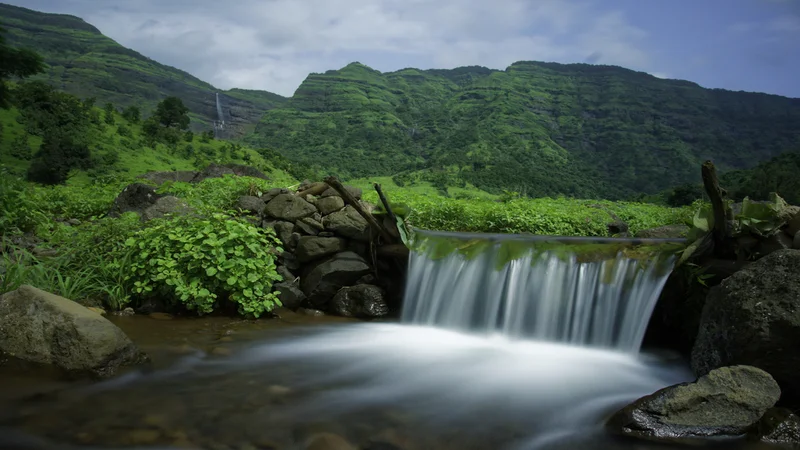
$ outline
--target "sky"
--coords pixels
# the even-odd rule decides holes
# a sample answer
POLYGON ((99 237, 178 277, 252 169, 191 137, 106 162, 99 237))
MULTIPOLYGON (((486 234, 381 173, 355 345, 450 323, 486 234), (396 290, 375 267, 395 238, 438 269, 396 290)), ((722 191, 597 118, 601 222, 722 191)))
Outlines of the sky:
POLYGON ((707 87, 770 93, 800 98, 800 0, 151 0, 0 0, 40 11, 78 15, 116 41, 162 63, 177 67, 224 90, 234 87, 265 90, 290 96, 309 73, 337 69, 356 61, 383 72, 412 67, 424 69, 479 65, 502 70, 515 61, 532 60, 568 63, 582 62, 617 65, 662 77, 690 80, 707 87))

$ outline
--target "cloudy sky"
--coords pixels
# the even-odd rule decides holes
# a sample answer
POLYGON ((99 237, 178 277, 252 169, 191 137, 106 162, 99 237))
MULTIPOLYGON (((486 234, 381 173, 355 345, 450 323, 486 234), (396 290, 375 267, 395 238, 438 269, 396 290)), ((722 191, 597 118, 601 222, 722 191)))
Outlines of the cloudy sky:
POLYGON ((240 87, 266 90, 290 96, 308 73, 339 68, 355 60, 384 72, 406 67, 437 68, 478 65, 501 69, 518 60, 533 60, 611 64, 651 73, 657 76, 692 80, 707 87, 766 92, 800 98, 800 0, 154 0, 0 0, 5 2, 42 11, 76 14, 119 42, 161 62, 183 69, 221 88, 240 87))

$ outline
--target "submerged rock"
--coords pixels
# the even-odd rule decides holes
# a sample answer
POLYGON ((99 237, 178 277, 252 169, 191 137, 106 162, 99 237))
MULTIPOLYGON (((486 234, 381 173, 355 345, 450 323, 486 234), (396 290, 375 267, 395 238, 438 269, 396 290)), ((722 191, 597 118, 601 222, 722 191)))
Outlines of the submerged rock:
POLYGON ((278 299, 279 299, 283 307, 294 310, 300 306, 306 298, 306 296, 295 283, 289 282, 281 282, 273 285, 274 290, 279 291, 278 299))
POLYGON ((755 425, 766 411, 776 403, 781 393, 777 383, 769 374, 758 368, 747 366, 735 366, 716 369, 692 383, 685 383, 665 388, 637 400, 613 415, 607 425, 611 431, 634 437, 657 439, 686 439, 719 436, 733 437, 743 435, 755 425))
POLYGON ((739 364, 755 366, 769 372, 780 385, 784 395, 783 401, 800 403, 800 378, 797 371, 800 366, 800 274, 800 250, 779 250, 749 265, 710 290, 703 309, 698 335, 692 351, 691 363, 696 375, 703 375, 718 367, 739 364))
POLYGON ((119 328, 98 314, 70 300, 24 284, 19 289, 0 295, 0 351, 21 360, 55 366, 71 373, 95 375, 101 377, 111 376, 121 367, 145 362, 147 358, 119 328))
POLYGON ((332 300, 330 308, 335 314, 346 317, 369 318, 381 317, 388 314, 389 309, 385 299, 385 293, 380 287, 367 284, 360 284, 352 287, 345 287, 338 291, 332 300))

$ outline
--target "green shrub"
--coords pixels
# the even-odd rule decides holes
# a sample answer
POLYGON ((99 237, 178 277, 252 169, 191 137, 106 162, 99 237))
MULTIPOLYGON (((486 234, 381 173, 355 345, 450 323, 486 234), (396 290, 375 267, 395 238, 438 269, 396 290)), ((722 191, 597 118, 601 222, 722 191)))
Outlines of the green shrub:
POLYGON ((256 227, 244 221, 216 212, 207 218, 184 216, 154 220, 145 228, 126 241, 125 245, 130 250, 131 270, 127 280, 134 294, 145 295, 152 293, 158 295, 168 294, 176 301, 184 304, 186 308, 202 314, 213 312, 221 297, 237 303, 239 313, 246 316, 257 317, 281 304, 274 293, 270 292, 273 282, 282 280, 276 271, 275 258, 282 251, 273 230, 256 227))

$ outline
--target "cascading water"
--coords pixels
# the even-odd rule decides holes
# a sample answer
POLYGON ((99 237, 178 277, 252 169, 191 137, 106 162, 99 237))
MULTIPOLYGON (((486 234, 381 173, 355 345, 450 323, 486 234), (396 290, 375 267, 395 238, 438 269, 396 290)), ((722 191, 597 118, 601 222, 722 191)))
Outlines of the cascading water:
POLYGON ((674 262, 674 257, 664 251, 630 257, 621 251, 614 252, 623 241, 619 240, 606 244, 606 250, 593 260, 579 261, 581 251, 587 248, 596 252, 599 244, 590 240, 559 238, 560 247, 550 250, 545 246, 552 245, 552 239, 506 235, 468 235, 448 233, 420 232, 417 239, 426 240, 454 238, 456 242, 422 243, 425 250, 411 254, 407 287, 402 318, 404 322, 456 329, 472 332, 498 333, 513 339, 529 338, 638 352, 651 313, 674 262), (457 249, 460 242, 462 250, 480 245, 479 252, 454 251, 445 257, 431 257, 444 245, 457 249), (574 251, 565 253, 562 248, 571 244, 574 251), (510 252, 515 252, 515 258, 509 259, 510 252))

